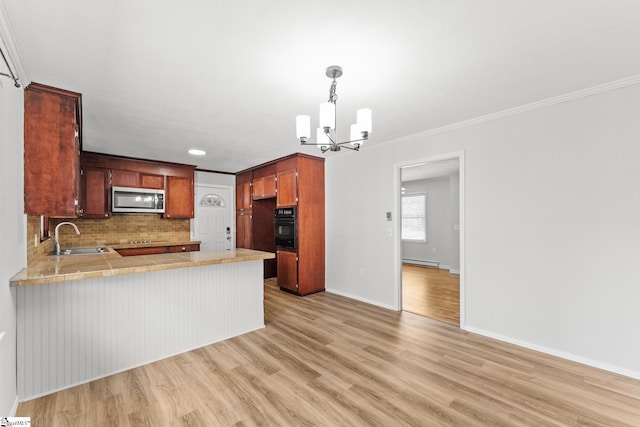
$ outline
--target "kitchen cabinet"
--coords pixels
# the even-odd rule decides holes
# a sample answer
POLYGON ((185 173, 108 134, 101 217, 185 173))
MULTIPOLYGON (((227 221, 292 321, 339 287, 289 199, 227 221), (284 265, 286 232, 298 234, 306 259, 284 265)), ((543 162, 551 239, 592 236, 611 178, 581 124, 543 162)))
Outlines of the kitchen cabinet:
POLYGON ((296 169, 286 170, 277 173, 277 196, 276 207, 287 207, 296 205, 298 201, 297 192, 297 177, 298 175, 296 169))
POLYGON ((169 218, 194 218, 194 183, 193 179, 181 177, 167 176, 166 180, 165 199, 165 212, 164 217, 169 218))
POLYGON ((140 188, 157 189, 165 189, 165 177, 161 175, 157 175, 141 173, 140 176, 140 188))
POLYGON ((136 188, 140 187, 139 183, 140 179, 140 175, 139 172, 114 169, 112 172, 112 185, 119 187, 131 187, 136 188))
POLYGON ((152 246, 128 248, 120 248, 114 249, 122 256, 131 256, 148 255, 170 253, 188 252, 200 250, 200 244, 188 244, 186 245, 179 245, 157 246, 152 246))
POLYGON ((251 192, 252 182, 252 173, 250 170, 249 172, 240 174, 236 176, 236 211, 250 211, 252 207, 252 196, 251 192))
POLYGON ((239 248, 253 249, 252 240, 252 212, 248 211, 243 212, 236 212, 236 247, 239 248))
POLYGON ((156 189, 164 189, 165 185, 164 176, 155 174, 141 173, 137 171, 123 170, 116 170, 118 169, 112 171, 112 186, 156 189))
POLYGON ((276 197, 276 174, 255 178, 253 180, 253 200, 266 199, 276 197))
POLYGON ((171 246, 168 248, 170 253, 184 252, 199 251, 200 249, 200 245, 198 244, 193 244, 189 245, 185 245, 171 246))
MULTIPOLYGON (((83 168, 93 168, 111 170, 111 180, 109 186, 108 198, 110 202, 110 191, 112 186, 156 189, 165 189, 165 218, 194 218, 194 176, 195 166, 173 163, 123 157, 91 152, 81 152, 81 164, 83 168)), ((107 204, 107 211, 112 207, 107 204)))
POLYGON ((250 171, 236 175, 236 248, 253 249, 252 232, 252 192, 251 194, 253 173, 250 171))
POLYGON ((24 213, 63 218, 78 217, 80 186, 80 153, 82 141, 82 125, 81 94, 35 83, 31 83, 24 91, 24 213))
POLYGON ((297 293, 299 288, 298 279, 298 256, 296 252, 278 250, 276 254, 277 264, 278 278, 277 280, 280 287, 293 292, 297 293))
MULTIPOLYGON (((282 289, 303 295, 325 290, 325 220, 324 159, 299 153, 262 164, 236 174, 236 193, 238 209, 236 213, 237 246, 268 251, 276 251, 278 255, 275 267, 270 270, 277 274, 278 284, 282 289), (296 207, 297 249, 293 250, 275 247, 274 225, 274 211, 276 207, 296 207), (271 195, 269 187, 275 174, 275 198, 271 195), (247 188, 253 191, 253 197, 246 202, 247 188), (242 215, 243 211, 252 213, 249 219, 242 215), (248 212, 239 208, 246 204, 250 207, 248 212), (244 246, 248 241, 253 246, 244 246), (248 184, 252 180, 253 186, 248 184), (247 204, 252 200, 253 204, 247 204)), ((265 260, 265 275, 268 270, 265 260)))
POLYGON ((111 184, 111 171, 108 169, 89 167, 83 167, 81 170, 81 183, 82 195, 80 205, 79 216, 85 218, 108 218, 111 216, 110 207, 110 202, 111 194, 110 190, 111 184))

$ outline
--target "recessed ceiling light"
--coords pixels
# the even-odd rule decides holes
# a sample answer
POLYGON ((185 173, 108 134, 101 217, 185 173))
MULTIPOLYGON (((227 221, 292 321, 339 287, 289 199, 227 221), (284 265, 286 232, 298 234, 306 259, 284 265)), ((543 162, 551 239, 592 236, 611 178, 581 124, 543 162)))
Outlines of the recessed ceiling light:
POLYGON ((189 149, 188 152, 189 154, 197 156, 201 156, 206 155, 206 151, 199 149, 189 149))

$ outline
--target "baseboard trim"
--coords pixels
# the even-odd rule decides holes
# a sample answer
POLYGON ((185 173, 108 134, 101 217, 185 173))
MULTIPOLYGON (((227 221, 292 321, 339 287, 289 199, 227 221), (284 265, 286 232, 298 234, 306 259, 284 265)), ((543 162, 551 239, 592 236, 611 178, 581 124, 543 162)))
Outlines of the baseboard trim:
POLYGON ((442 268, 437 261, 420 260, 410 259, 404 259, 403 258, 402 263, 407 264, 418 265, 432 267, 442 268))
POLYGON ((458 269, 450 269, 449 271, 451 274, 460 275, 460 270, 458 269))
POLYGON ((17 412, 17 410, 19 403, 19 396, 16 395, 15 399, 10 412, 10 417, 15 417, 17 412))
POLYGON ((386 309, 394 311, 398 311, 395 307, 372 300, 364 298, 348 293, 347 293, 333 289, 328 288, 324 291, 334 294, 351 299, 376 306, 386 309))
POLYGON ((467 326, 463 327, 460 327, 469 332, 512 344, 532 350, 537 351, 564 359, 607 371, 635 379, 640 379, 640 372, 598 361, 562 351, 506 336, 467 326))

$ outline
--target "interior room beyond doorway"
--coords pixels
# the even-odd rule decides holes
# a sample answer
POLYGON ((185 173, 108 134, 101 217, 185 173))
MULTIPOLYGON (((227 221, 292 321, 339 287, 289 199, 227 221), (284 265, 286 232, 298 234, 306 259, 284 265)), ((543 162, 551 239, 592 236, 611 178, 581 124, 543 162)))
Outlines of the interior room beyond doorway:
POLYGON ((459 326, 460 322, 460 276, 443 269, 403 263, 402 268, 402 283, 403 287, 402 298, 402 304, 403 310, 416 314, 459 326))

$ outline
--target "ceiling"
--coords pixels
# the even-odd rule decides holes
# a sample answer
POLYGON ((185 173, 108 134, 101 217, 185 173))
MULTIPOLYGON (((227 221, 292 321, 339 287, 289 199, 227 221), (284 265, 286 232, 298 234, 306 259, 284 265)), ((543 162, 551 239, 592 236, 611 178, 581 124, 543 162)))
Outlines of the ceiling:
MULTIPOLYGON (((317 147, 300 147, 295 134, 295 115, 308 113, 317 127, 318 104, 327 99, 330 81, 325 75, 327 65, 342 65, 345 74, 338 80, 338 132, 346 136, 358 108, 368 107, 373 110, 373 131, 363 150, 372 145, 634 75, 640 74, 640 1, 634 0, 401 0, 394 1, 344 0, 307 1, 299 0, 176 1, 156 0, 0 0, 13 34, 24 69, 22 78, 83 93, 84 150, 193 164, 203 169, 233 172, 298 151, 319 154, 317 147), (192 147, 207 150, 206 157, 192 157, 185 152, 192 147)), ((345 153, 327 153, 329 157, 345 153)))

